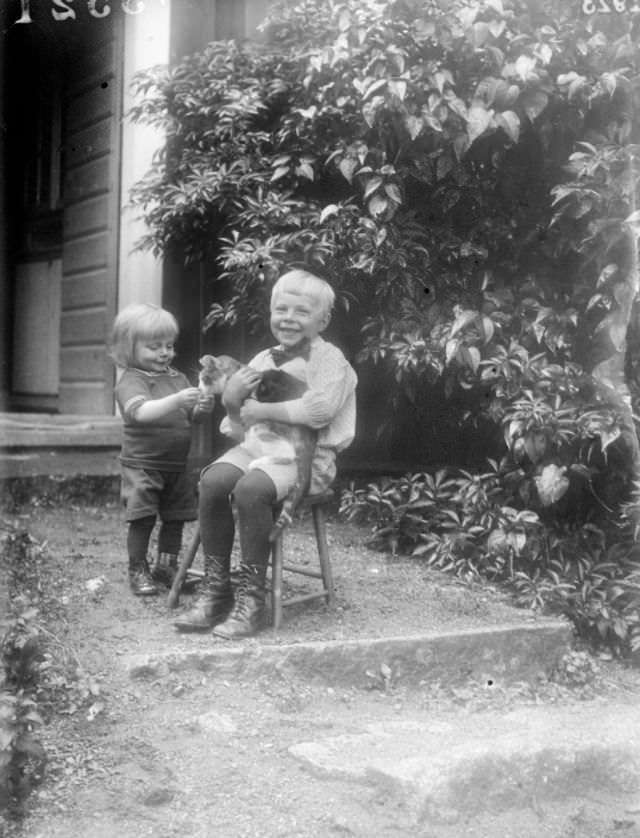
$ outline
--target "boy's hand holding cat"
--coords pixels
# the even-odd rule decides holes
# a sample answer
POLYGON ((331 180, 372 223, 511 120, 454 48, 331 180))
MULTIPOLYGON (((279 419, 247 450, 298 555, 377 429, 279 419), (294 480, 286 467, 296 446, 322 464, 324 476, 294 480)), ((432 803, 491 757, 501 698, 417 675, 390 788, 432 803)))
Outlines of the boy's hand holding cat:
POLYGON ((260 402, 252 398, 248 398, 241 406, 239 412, 239 417, 241 422, 244 427, 249 427, 254 424, 261 422, 270 421, 284 422, 289 423, 288 413, 282 403, 276 403, 260 402))
POLYGON ((270 418, 265 414, 268 410, 269 405, 258 402, 257 399, 249 398, 241 405, 239 413, 242 424, 247 427, 270 418))
POLYGON ((250 367, 243 367, 231 376, 226 384, 222 398, 223 406, 229 411, 238 413, 242 404, 254 390, 260 381, 261 377, 261 373, 250 367))

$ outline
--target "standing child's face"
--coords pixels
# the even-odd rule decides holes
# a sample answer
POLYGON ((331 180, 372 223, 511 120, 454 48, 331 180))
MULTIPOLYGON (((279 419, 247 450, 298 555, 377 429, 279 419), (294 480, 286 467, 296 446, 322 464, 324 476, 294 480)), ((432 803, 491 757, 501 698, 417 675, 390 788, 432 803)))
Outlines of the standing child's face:
POLYGON ((297 346, 300 342, 313 339, 326 327, 329 321, 329 315, 323 308, 316 299, 308 295, 289 292, 285 291, 278 294, 272 302, 270 321, 270 325, 273 336, 285 347, 290 348, 297 346))
POLYGON ((174 337, 143 339, 135 342, 134 357, 136 367, 149 372, 162 372, 166 370, 175 356, 174 341, 174 337))

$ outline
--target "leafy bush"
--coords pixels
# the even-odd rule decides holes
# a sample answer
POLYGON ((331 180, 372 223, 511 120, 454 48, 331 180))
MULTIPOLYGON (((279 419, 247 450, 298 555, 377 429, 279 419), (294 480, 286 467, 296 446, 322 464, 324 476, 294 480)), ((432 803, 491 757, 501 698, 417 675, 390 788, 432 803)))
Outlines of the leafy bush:
POLYGON ((590 522, 543 525, 544 507, 539 501, 536 508, 511 505, 515 499, 504 491, 507 483, 498 464, 491 461, 491 470, 483 474, 440 471, 433 475, 422 473, 371 483, 361 488, 351 487, 342 493, 340 511, 350 520, 373 523, 370 543, 376 547, 423 558, 429 566, 469 579, 484 577, 510 586, 518 605, 536 610, 564 614, 572 620, 579 634, 593 645, 608 647, 625 656, 640 648, 640 551, 634 541, 631 525, 610 523, 606 530, 590 522))
POLYGON ((446 426, 478 423, 480 413, 498 423, 525 408, 532 415, 515 428, 526 447, 528 431, 557 438, 572 431, 556 422, 565 409, 575 417, 591 410, 590 433, 600 434, 603 451, 618 437, 636 468, 640 459, 624 373, 625 339, 637 288, 638 176, 640 148, 637 144, 638 15, 578 15, 561 0, 445 0, 305 1, 274 4, 259 43, 216 42, 174 66, 155 68, 137 75, 134 120, 162 126, 168 141, 146 177, 133 187, 132 202, 142 210, 149 229, 139 246, 200 263, 211 279, 213 300, 204 328, 239 325, 260 333, 272 279, 285 267, 302 262, 332 276, 343 308, 351 308, 348 328, 361 327, 363 339, 359 360, 377 365, 377 380, 388 384, 387 414, 380 423, 397 436, 423 442, 434 381, 441 380, 448 398, 468 389, 478 393, 483 410, 447 414, 446 426))

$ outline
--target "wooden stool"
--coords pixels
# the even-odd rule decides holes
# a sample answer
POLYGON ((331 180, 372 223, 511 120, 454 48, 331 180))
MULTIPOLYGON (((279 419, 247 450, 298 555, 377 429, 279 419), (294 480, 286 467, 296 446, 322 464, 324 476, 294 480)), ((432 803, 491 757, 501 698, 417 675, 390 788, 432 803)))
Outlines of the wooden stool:
POLYGON ((299 508, 307 507, 311 509, 319 561, 319 570, 313 570, 300 564, 284 562, 283 536, 285 531, 280 533, 272 548, 271 565, 271 594, 272 624, 275 629, 280 628, 282 620, 282 611, 284 607, 323 597, 329 606, 334 602, 335 596, 326 535, 325 508, 334 496, 334 492, 330 490, 322 494, 305 496, 299 508), (282 599, 282 580, 283 570, 322 580, 323 588, 315 592, 282 599))
MULTIPOLYGON (((278 536, 272 547, 271 556, 271 593, 272 625, 277 630, 281 625, 283 607, 323 597, 330 606, 335 599, 332 572, 329 557, 326 535, 325 512, 326 506, 334 497, 334 491, 330 490, 322 494, 305 496, 299 508, 311 508, 320 568, 316 571, 295 563, 284 563, 283 537, 285 530, 278 536), (283 601, 282 596, 282 578, 283 570, 322 580, 323 586, 318 592, 291 597, 283 601)), ((175 608, 178 604, 181 591, 184 585, 202 578, 203 572, 192 567, 200 545, 200 531, 197 527, 177 573, 167 601, 169 608, 175 608)), ((279 505, 274 510, 274 519, 279 513, 279 505)))

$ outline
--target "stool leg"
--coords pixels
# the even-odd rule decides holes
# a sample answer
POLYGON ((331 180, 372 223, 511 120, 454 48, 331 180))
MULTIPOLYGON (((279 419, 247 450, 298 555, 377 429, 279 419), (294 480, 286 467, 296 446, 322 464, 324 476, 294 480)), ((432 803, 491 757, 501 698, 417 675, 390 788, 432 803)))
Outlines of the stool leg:
POLYGON ((199 527, 197 527, 184 557, 175 576, 167 601, 169 608, 174 608, 178 605, 180 592, 188 571, 192 564, 197 553, 200 543, 200 532, 199 527))
POLYGON ((323 579, 324 586, 326 590, 326 601, 329 605, 333 604, 335 597, 332 572, 330 563, 326 533, 326 525, 323 506, 315 505, 312 509, 313 520, 320 565, 323 579))
POLYGON ((274 629, 279 629, 282 621, 282 583, 283 561, 283 534, 280 533, 273 544, 272 549, 271 599, 272 613, 272 624, 274 629))

